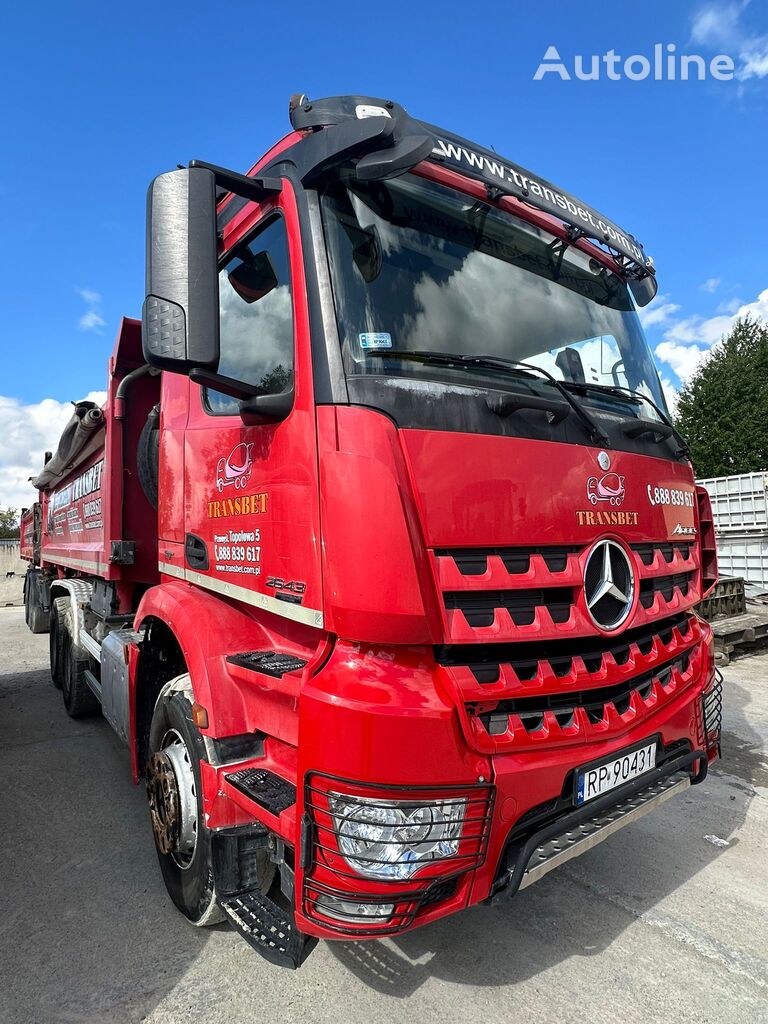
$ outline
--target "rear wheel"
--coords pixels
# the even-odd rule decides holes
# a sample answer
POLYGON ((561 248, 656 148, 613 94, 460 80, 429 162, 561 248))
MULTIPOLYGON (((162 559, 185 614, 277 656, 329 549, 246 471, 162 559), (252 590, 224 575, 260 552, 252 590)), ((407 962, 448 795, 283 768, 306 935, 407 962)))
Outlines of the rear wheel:
POLYGON ((99 701, 86 682, 85 673, 89 663, 87 656, 73 643, 73 631, 71 605, 66 608, 60 621, 62 637, 61 648, 62 694, 67 713, 73 718, 78 718, 95 713, 100 707, 99 701))
MULTIPOLYGON (((211 833, 204 823, 199 762, 204 753, 203 739, 192 720, 190 702, 183 690, 189 691, 189 676, 185 675, 165 685, 157 701, 150 728, 149 755, 145 773, 151 823, 159 864, 168 893, 179 911, 195 926, 208 926, 223 920, 224 916, 217 904, 212 861, 211 833)), ((268 889, 274 877, 275 867, 265 853, 257 869, 258 883, 263 892, 268 889)))
POLYGON ((57 688, 62 688, 64 651, 63 646, 64 635, 63 618, 70 604, 70 597, 64 596, 55 599, 52 603, 50 616, 49 643, 50 670, 53 683, 57 688))

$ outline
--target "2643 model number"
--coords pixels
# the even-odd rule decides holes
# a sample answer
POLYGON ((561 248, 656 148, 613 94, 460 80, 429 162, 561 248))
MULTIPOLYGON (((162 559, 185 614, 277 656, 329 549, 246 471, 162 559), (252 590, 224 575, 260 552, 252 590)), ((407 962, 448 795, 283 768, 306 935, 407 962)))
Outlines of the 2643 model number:
POLYGON ((661 487, 653 487, 649 484, 647 489, 649 501, 652 506, 661 505, 666 505, 693 508, 694 504, 694 495, 692 491, 677 489, 672 489, 661 487))

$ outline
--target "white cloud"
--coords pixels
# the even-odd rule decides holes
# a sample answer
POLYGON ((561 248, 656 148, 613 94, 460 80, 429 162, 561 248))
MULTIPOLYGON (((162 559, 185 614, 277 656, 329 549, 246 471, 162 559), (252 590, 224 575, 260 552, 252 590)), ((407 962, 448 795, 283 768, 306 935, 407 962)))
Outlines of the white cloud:
POLYGON ((101 333, 102 328, 106 326, 106 322, 99 312, 99 308, 102 300, 101 294, 89 288, 78 288, 76 290, 85 303, 88 308, 84 314, 79 318, 79 329, 86 331, 94 331, 97 333, 101 333))
POLYGON ((730 329, 733 320, 733 316, 721 315, 710 318, 705 318, 699 315, 693 315, 671 325, 665 334, 664 339, 683 344, 699 344, 710 347, 722 338, 730 329))
POLYGON ((700 348, 696 345, 684 344, 666 340, 661 342, 656 346, 655 351, 657 358, 669 365, 680 380, 684 381, 692 375, 707 354, 709 350, 700 348))
POLYGON ((700 9, 694 17, 692 27, 692 38, 695 43, 707 45, 713 47, 721 46, 736 47, 739 43, 741 36, 740 17, 745 4, 732 2, 727 4, 709 4, 700 9))
POLYGON ((89 310, 79 319, 79 327, 83 330, 99 330, 106 325, 105 320, 94 310, 89 310))
POLYGON ((666 331, 663 339, 655 348, 656 357, 667 364, 682 381, 688 379, 706 357, 713 346, 729 333, 737 320, 748 316, 768 322, 768 288, 761 292, 756 300, 750 303, 741 303, 734 308, 732 303, 728 304, 730 315, 720 314, 710 318, 694 315, 671 324, 666 331))
POLYGON ((719 303, 717 307, 717 312, 720 313, 734 314, 740 307, 743 303, 741 299, 737 298, 735 298, 719 303))
POLYGON ((638 316, 644 328, 652 326, 661 326, 665 324, 680 310, 680 306, 669 301, 669 295, 657 295, 648 306, 638 309, 638 316))
POLYGON ((768 76, 768 35, 755 35, 742 23, 742 15, 749 5, 751 0, 743 0, 739 3, 735 2, 724 4, 709 3, 699 10, 693 19, 692 28, 692 42, 737 55, 741 63, 736 70, 736 76, 740 81, 768 76))
POLYGON ((708 293, 714 293, 718 288, 722 282, 720 278, 709 278, 700 285, 700 289, 708 293))
MULTIPOLYGON (((29 477, 37 474, 43 467, 44 452, 48 450, 55 451, 63 429, 72 414, 72 404, 47 398, 37 403, 25 404, 14 398, 0 396, 0 436, 4 440, 0 449, 0 506, 18 508, 31 505, 37 496, 29 482, 29 477)), ((106 400, 105 392, 91 392, 85 398, 100 405, 106 400)))

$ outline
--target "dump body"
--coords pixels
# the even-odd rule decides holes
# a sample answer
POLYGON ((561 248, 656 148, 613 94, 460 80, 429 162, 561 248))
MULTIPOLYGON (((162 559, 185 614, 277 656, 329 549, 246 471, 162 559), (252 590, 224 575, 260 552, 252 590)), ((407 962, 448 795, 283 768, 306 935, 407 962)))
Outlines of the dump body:
POLYGON ((148 378, 143 389, 134 393, 134 400, 119 420, 115 415, 115 397, 121 378, 143 365, 139 322, 125 318, 122 323, 110 365, 108 399, 85 443, 40 492, 43 523, 40 566, 65 569, 129 585, 157 581, 156 554, 157 533, 156 514, 141 487, 138 460, 140 435, 152 407, 160 399, 158 378, 148 378))
POLYGON ((586 206, 575 209, 613 233, 608 251, 567 223, 572 197, 441 135, 391 105, 354 97, 293 106, 293 131, 243 178, 205 165, 161 176, 150 194, 150 260, 142 346, 138 321, 124 320, 112 358, 103 417, 73 463, 41 489, 42 549, 32 573, 52 617, 52 664, 71 712, 73 679, 81 680, 130 749, 134 778, 146 777, 160 864, 175 903, 195 921, 217 904, 243 936, 273 959, 300 964, 313 938, 368 937, 396 933, 530 884, 564 859, 558 837, 579 827, 592 845, 703 777, 719 746, 719 700, 709 627, 693 611, 717 578, 710 505, 663 410, 663 397, 627 288, 648 289, 653 270, 639 243, 586 206), (187 287, 191 253, 198 262, 194 298, 187 287), (514 318, 498 304, 510 293, 518 297, 514 318), (201 872, 194 899, 183 894, 195 872, 201 872), (499 188, 499 166, 515 188, 499 188), (215 238, 219 259, 205 261, 215 238), (534 181, 543 196, 529 205, 534 181))
POLYGON ((20 524, 20 557, 33 563, 35 560, 35 507, 22 509, 20 524))

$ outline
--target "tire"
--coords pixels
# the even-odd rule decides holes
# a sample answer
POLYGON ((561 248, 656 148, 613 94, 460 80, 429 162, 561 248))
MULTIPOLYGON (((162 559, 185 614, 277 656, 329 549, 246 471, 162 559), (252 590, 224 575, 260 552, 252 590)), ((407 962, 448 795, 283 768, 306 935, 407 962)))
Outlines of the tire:
POLYGON ((157 700, 151 723, 148 751, 148 762, 145 772, 153 836, 162 876, 169 895, 174 904, 190 923, 198 927, 213 925, 225 919, 216 900, 211 847, 211 834, 204 824, 199 762, 204 750, 203 741, 191 718, 191 705, 185 694, 178 692, 178 687, 190 678, 186 675, 172 681, 163 688, 157 700), (183 763, 191 774, 191 794, 196 815, 195 839, 193 852, 166 851, 155 826, 159 814, 162 826, 168 818, 156 809, 163 801, 156 788, 160 785, 154 757, 168 750, 178 736, 183 746, 183 763))
POLYGON ((140 485, 147 500, 155 510, 158 506, 159 435, 159 424, 160 406, 156 404, 150 412, 139 437, 137 449, 137 467, 140 485))
POLYGON ((63 680, 63 666, 64 650, 63 645, 64 633, 63 618, 70 605, 70 598, 65 596, 54 599, 51 607, 49 637, 49 653, 51 677, 54 686, 61 689, 63 680))
POLYGON ((85 680, 85 671, 89 664, 88 657, 73 643, 72 614, 70 605, 61 618, 62 648, 61 656, 62 672, 62 694, 65 708, 70 717, 77 719, 94 714, 100 710, 100 703, 85 680))

